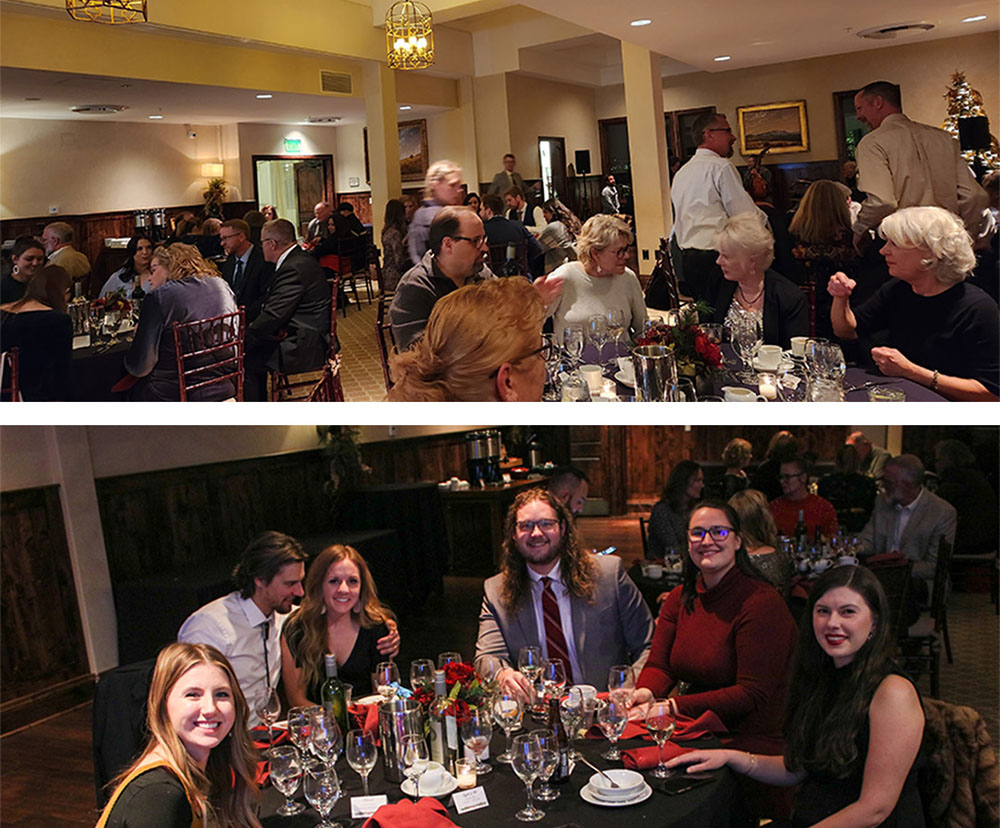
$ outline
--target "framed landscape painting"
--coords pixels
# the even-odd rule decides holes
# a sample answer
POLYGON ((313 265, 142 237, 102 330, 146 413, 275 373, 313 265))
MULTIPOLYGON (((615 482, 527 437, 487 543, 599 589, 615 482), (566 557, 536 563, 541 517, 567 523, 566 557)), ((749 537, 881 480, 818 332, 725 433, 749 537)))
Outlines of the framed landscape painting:
POLYGON ((805 100, 737 107, 740 148, 741 155, 757 154, 766 148, 772 154, 807 151, 809 147, 805 100))
MULTIPOLYGON (((398 137, 400 160, 401 181, 423 181, 428 167, 428 153, 426 119, 398 122, 398 137)), ((367 131, 365 126, 363 133, 366 181, 370 183, 370 173, 367 131)))

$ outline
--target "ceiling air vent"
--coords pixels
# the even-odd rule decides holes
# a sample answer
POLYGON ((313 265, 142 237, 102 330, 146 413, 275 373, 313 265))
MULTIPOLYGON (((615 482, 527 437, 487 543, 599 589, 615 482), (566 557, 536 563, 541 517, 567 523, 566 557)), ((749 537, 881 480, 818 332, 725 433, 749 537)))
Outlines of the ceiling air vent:
POLYGON ((334 123, 338 122, 342 119, 338 116, 307 116, 306 121, 313 124, 334 123))
POLYGON ((124 105, 109 105, 93 104, 91 105, 80 105, 71 107, 71 111, 83 114, 113 114, 121 112, 130 108, 124 105))
POLYGON ((352 94, 352 77, 349 73, 337 72, 323 70, 321 73, 321 89, 325 92, 345 94, 352 94))
POLYGON ((924 22, 901 23, 867 28, 856 33, 859 37, 867 39, 892 39, 921 33, 933 29, 935 24, 924 22))

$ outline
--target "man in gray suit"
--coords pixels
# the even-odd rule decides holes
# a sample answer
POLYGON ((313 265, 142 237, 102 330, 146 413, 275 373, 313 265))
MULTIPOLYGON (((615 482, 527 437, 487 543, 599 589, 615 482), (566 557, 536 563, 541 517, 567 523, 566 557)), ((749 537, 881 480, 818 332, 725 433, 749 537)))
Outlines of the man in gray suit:
POLYGON ((541 488, 520 492, 506 515, 502 571, 485 582, 485 595, 480 614, 475 666, 481 673, 494 673, 502 688, 530 699, 534 696, 532 685, 515 667, 521 646, 539 646, 544 658, 563 658, 569 683, 588 683, 606 691, 610 666, 645 660, 654 630, 651 614, 634 583, 625 575, 620 558, 593 555, 581 547, 571 514, 557 498, 541 488))

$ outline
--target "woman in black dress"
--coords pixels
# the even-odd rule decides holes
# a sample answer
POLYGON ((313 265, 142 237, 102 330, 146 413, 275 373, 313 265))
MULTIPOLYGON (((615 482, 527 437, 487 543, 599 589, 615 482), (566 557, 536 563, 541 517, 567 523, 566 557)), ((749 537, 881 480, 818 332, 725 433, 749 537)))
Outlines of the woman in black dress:
POLYGON ((371 675, 377 663, 395 656, 400 646, 393 612, 379 601, 374 582, 364 558, 352 547, 338 544, 324 549, 311 564, 305 582, 305 594, 300 609, 291 616, 282 631, 282 679, 290 707, 321 703, 321 689, 325 680, 324 655, 331 652, 336 656, 339 679, 353 687, 354 698, 371 693, 371 675))
POLYGON ((682 460, 674 466, 658 501, 653 507, 649 520, 647 559, 664 559, 671 549, 676 554, 683 554, 687 548, 687 529, 688 519, 692 506, 701 499, 704 486, 704 474, 700 464, 690 460, 682 460))
POLYGON ((4 267, 3 274, 0 278, 0 303, 12 303, 22 298, 31 279, 45 264, 46 256, 44 245, 33 236, 21 236, 16 239, 12 252, 10 265, 4 267))
POLYGON ((177 642, 164 647, 157 659, 148 693, 146 725, 151 737, 140 757, 113 782, 114 791, 97 824, 97 828, 192 828, 209 824, 237 828, 261 828, 256 814, 259 795, 255 782, 256 756, 246 725, 249 710, 230 663, 216 648, 206 645, 177 642))
POLYGON ((752 460, 752 443, 742 438, 734 438, 724 447, 721 457, 723 463, 726 467, 722 481, 722 490, 719 497, 727 500, 736 493, 749 487, 749 478, 745 470, 752 460))
POLYGON ((731 750, 694 751, 668 761, 668 767, 686 766, 689 772, 707 771, 726 765, 764 784, 797 786, 791 826, 869 826, 920 828, 925 824, 917 783, 917 761, 924 730, 924 715, 919 695, 913 683, 896 668, 890 655, 894 644, 885 596, 876 577, 862 567, 846 566, 829 570, 818 579, 810 593, 808 608, 812 623, 801 626, 786 716, 784 756, 766 756, 731 750))

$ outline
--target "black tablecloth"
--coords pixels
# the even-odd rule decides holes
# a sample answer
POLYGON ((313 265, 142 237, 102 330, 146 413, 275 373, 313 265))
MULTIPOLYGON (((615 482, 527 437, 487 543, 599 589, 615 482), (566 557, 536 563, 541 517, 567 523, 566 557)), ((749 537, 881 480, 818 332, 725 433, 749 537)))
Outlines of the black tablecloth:
MULTIPOLYGON (((587 784, 593 772, 579 762, 567 784, 552 786, 561 791, 560 797, 551 803, 534 803, 547 813, 540 826, 599 826, 603 828, 629 828, 634 825, 653 825, 665 828, 724 828, 746 824, 737 776, 727 769, 718 773, 712 782, 682 794, 670 796, 658 790, 658 782, 648 770, 644 774, 654 793, 644 802, 624 807, 602 807, 587 803, 579 795, 580 789, 587 784)), ((450 796, 440 800, 448 809, 448 816, 456 825, 468 828, 491 828, 495 826, 524 826, 513 815, 526 804, 526 788, 510 767, 490 759, 494 772, 478 778, 477 783, 484 787, 490 806, 460 815, 450 805, 450 796)), ((277 816, 275 811, 285 800, 273 787, 267 785, 262 794, 262 825, 268 828, 315 828, 319 815, 304 801, 301 784, 294 797, 308 806, 306 811, 294 817, 277 816)), ((364 820, 350 820, 350 797, 363 795, 360 778, 341 757, 336 767, 345 793, 334 809, 331 818, 346 828, 360 828, 364 820)), ((381 760, 369 777, 370 794, 387 794, 390 804, 404 798, 398 783, 384 781, 381 760)), ((598 755, 608 747, 605 740, 577 740, 577 749, 598 768, 622 767, 621 763, 610 763, 598 755)), ((496 730, 491 744, 491 757, 503 751, 504 733, 496 730)), ((619 743, 622 748, 652 745, 648 741, 633 740, 619 743)), ((719 745, 714 739, 703 744, 710 747, 719 745)))
POLYGON ((654 618, 658 617, 660 606, 657 599, 660 595, 673 589, 681 583, 681 573, 665 573, 660 579, 653 579, 645 576, 642 571, 642 563, 636 563, 628 570, 628 574, 636 585, 650 609, 654 618))
POLYGON ((78 401, 111 401, 123 399, 123 395, 112 392, 112 388, 125 374, 123 359, 130 346, 129 342, 123 340, 108 350, 102 344, 73 350, 71 369, 74 399, 78 401))

